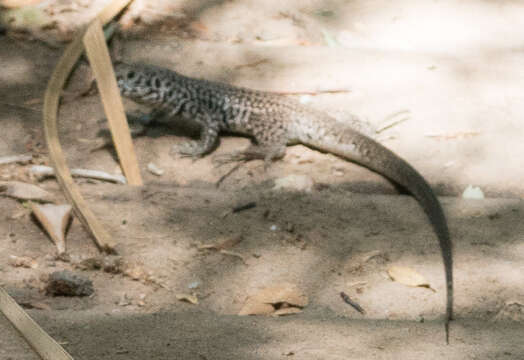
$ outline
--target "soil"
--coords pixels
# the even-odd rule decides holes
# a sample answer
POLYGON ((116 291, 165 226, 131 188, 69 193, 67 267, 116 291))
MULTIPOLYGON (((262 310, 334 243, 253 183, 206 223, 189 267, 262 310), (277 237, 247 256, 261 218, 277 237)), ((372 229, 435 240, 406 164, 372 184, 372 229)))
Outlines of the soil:
MULTIPOLYGON (((443 320, 445 293, 442 261, 436 237, 415 200, 378 175, 356 165, 301 146, 289 147, 285 158, 267 169, 257 160, 232 170, 235 164, 216 166, 212 157, 249 146, 249 139, 225 135, 215 153, 197 161, 171 155, 171 147, 193 135, 193 131, 160 124, 152 127, 134 141, 145 186, 133 187, 77 178, 83 197, 118 243, 116 265, 105 271, 85 264, 104 257, 76 218, 67 229, 67 259, 56 258, 54 246, 24 203, 7 197, 0 200, 0 283, 46 331, 78 359, 399 359, 524 359, 524 223, 522 146, 524 101, 520 90, 524 79, 522 50, 524 7, 517 2, 455 1, 424 2, 405 0, 393 4, 387 1, 239 1, 137 2, 127 13, 123 59, 171 67, 185 74, 263 90, 300 94, 290 95, 345 121, 353 113, 377 129, 398 119, 402 121, 374 136, 417 168, 435 189, 445 210, 454 244, 455 319, 451 324, 450 345, 445 344, 443 320), (264 288, 280 284, 295 284, 309 300, 300 313, 283 317, 238 315, 248 298, 264 288), (44 292, 50 273, 67 269, 93 281, 94 294, 87 297, 54 297, 44 292), (390 279, 386 271, 393 266, 406 266, 423 275, 431 287, 408 287, 390 279), (274 189, 276 181, 289 176, 306 176, 313 185, 308 190, 274 189), (481 187, 485 199, 463 199, 462 194, 468 185, 481 187), (11 255, 34 258, 35 267, 12 266, 11 255), (341 300, 342 291, 366 311, 363 315, 341 300), (181 294, 195 295, 198 305, 177 299, 181 294), (160 177, 147 170, 150 162, 165 171, 160 177), (223 243, 225 252, 204 247, 223 243), (256 206, 240 211, 232 210, 252 202, 256 206)), ((62 52, 56 28, 39 29, 39 41, 31 41, 14 26, 0 36, 0 123, 0 156, 31 153, 34 159, 28 164, 0 165, 0 180, 32 182, 51 192, 60 204, 66 202, 54 178, 38 181, 28 173, 33 164, 49 164, 41 123, 42 98, 49 76, 62 52)), ((97 91, 81 97, 72 87, 59 109, 60 139, 70 166, 119 173, 115 151, 98 145, 107 137, 107 127, 97 91)), ((0 314, 0 360, 39 358, 0 314)), ((82 8, 57 14, 68 25, 90 13, 82 8)), ((90 79, 84 63, 70 86, 75 87, 90 79)), ((130 113, 140 108, 125 101, 130 113)))

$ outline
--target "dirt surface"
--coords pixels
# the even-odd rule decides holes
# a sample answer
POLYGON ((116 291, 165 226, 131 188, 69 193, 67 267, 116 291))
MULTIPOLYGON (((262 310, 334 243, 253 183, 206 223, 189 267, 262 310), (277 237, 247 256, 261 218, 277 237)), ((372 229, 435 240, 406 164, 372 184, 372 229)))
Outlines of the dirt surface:
MULTIPOLYGON (((405 120, 374 136, 416 167, 435 189, 446 212, 454 244, 456 320, 451 323, 450 346, 445 345, 443 323, 445 292, 442 262, 437 240, 418 204, 380 176, 358 166, 300 146, 289 147, 286 157, 266 170, 261 162, 245 163, 230 173, 234 165, 214 166, 211 155, 198 161, 170 156, 171 145, 184 141, 192 132, 159 124, 134 140, 145 186, 137 188, 82 179, 77 181, 90 206, 117 241, 118 257, 103 257, 76 218, 67 230, 68 261, 55 258, 55 247, 22 202, 7 197, 0 200, 0 283, 74 358, 83 359, 399 359, 524 359, 524 250, 522 146, 524 98, 521 94, 524 33, 515 30, 524 18, 524 7, 515 2, 464 1, 458 5, 454 2, 320 1, 246 1, 136 2, 124 18, 127 37, 122 43, 124 58, 171 67, 189 75, 260 89, 301 95, 291 95, 344 121, 353 113, 377 129, 395 120, 405 120), (309 299, 300 313, 283 317, 237 316, 248 298, 266 287, 294 283, 309 299), (51 297, 44 292, 49 274, 66 268, 92 280, 95 292, 91 297, 51 297), (392 266, 406 266, 423 275, 432 288, 408 287, 391 280, 386 271, 392 266), (312 185, 310 190, 274 189, 278 180, 292 175, 306 176, 312 185), (488 198, 481 200, 461 199, 462 192, 469 185, 480 186, 488 198), (31 257, 37 264, 30 268, 13 266, 12 255, 31 257), (342 290, 365 309, 362 315, 340 298, 342 290), (176 299, 181 293, 196 296, 198 305, 176 299), (146 169, 151 162, 165 172, 159 177, 146 169), (256 206, 239 212, 232 210, 252 202, 256 206), (224 251, 204 247, 221 243, 224 251)), ((49 163, 41 126, 42 95, 61 50, 49 46, 67 38, 65 28, 40 30, 38 38, 48 43, 31 42, 12 27, 0 40, 0 123, 0 156, 27 153, 34 155, 31 163, 0 165, 0 181, 30 181, 51 192, 60 204, 65 202, 55 179, 38 181, 28 173, 31 165, 49 163)), ((70 166, 116 173, 120 171, 112 148, 98 148, 108 129, 97 93, 74 98, 89 75, 84 64, 76 75, 60 111, 60 136, 70 166)), ((38 359, 5 318, 0 315, 0 359, 38 359)), ((248 146, 249 139, 225 136, 214 155, 248 146)), ((79 7, 58 13, 66 25, 94 10, 79 7)), ((138 107, 126 101, 130 112, 138 107)))

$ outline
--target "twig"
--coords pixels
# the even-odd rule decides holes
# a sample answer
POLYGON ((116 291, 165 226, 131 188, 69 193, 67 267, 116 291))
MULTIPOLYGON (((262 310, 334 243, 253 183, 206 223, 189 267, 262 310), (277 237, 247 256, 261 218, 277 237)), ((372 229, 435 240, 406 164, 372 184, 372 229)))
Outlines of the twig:
POLYGON ((235 213, 239 212, 253 208, 257 206, 256 202, 249 202, 249 203, 237 206, 232 209, 232 213, 235 213))
POLYGON ((12 163, 28 162, 32 160, 32 154, 19 154, 21 155, 16 155, 6 156, 0 157, 0 165, 2 165, 12 163))
POLYGON ((409 120, 409 115, 410 111, 406 109, 404 109, 396 112, 386 117, 386 119, 382 122, 386 124, 383 125, 375 131, 378 134, 395 126, 405 121, 409 120), (395 117, 397 117, 402 114, 405 114, 405 116, 395 121, 395 117))
MULTIPOLYGON (((126 178, 122 175, 117 174, 113 175, 102 171, 86 169, 71 169, 71 174, 74 176, 89 178, 125 184, 127 183, 126 178)), ((54 170, 52 167, 41 165, 34 165, 28 170, 33 174, 39 178, 51 176, 55 176, 54 170)))
POLYGON ((350 305, 351 306, 360 313, 363 314, 365 314, 365 310, 357 303, 352 300, 351 300, 349 296, 343 292, 340 292, 340 295, 344 302, 350 305))
POLYGON ((216 183, 215 186, 218 188, 227 177, 228 177, 234 172, 240 168, 240 166, 246 161, 242 161, 237 164, 225 174, 222 176, 220 178, 216 183))

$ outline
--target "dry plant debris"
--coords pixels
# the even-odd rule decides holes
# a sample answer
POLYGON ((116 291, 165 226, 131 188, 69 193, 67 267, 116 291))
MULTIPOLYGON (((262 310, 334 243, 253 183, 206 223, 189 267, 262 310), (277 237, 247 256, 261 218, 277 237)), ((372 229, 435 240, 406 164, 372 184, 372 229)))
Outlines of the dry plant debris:
POLYGON ((26 256, 20 256, 10 255, 8 261, 11 266, 16 267, 21 267, 35 269, 38 267, 38 262, 34 259, 30 257, 26 256))
POLYGON ((436 292, 430 285, 428 281, 420 274, 414 270, 408 267, 398 266, 393 266, 388 269, 388 274, 391 278, 393 280, 408 286, 415 287, 424 287, 432 290, 436 292))
POLYGON ((197 296, 194 294, 189 294, 181 293, 175 295, 178 301, 184 301, 190 303, 194 305, 198 305, 199 303, 197 296))
POLYGON ((298 313, 308 304, 308 298, 295 284, 285 283, 275 285, 259 290, 255 295, 249 297, 238 314, 241 315, 273 315, 277 316, 298 313))
POLYGON ((72 207, 67 204, 63 205, 45 204, 41 204, 31 203, 31 207, 36 218, 41 224, 57 247, 57 252, 59 256, 66 252, 65 236, 66 230, 71 218, 72 207))
POLYGON ((46 191, 35 185, 27 183, 16 181, 8 181, 6 182, 0 182, 0 194, 20 200, 29 200, 43 202, 54 202, 54 196, 50 193, 46 191))

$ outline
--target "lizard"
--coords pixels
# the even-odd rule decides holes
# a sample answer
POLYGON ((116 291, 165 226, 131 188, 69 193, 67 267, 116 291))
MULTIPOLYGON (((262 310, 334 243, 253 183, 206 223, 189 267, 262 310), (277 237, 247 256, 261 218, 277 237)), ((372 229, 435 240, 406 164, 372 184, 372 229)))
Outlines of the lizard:
POLYGON ((123 96, 154 109, 152 113, 163 112, 169 119, 176 115, 181 115, 184 121, 193 122, 200 126, 200 140, 183 143, 177 150, 182 155, 196 157, 204 156, 214 150, 220 132, 232 132, 251 137, 254 141, 246 150, 232 154, 230 160, 242 160, 263 159, 267 164, 284 156, 288 145, 301 144, 361 165, 384 176, 407 190, 420 204, 427 216, 438 238, 444 265, 446 286, 446 306, 445 323, 446 343, 449 343, 449 324, 453 316, 453 275, 452 244, 445 215, 438 199, 425 179, 407 162, 383 145, 349 126, 322 112, 279 94, 234 86, 223 83, 189 77, 168 69, 146 64, 128 64, 121 62, 114 65, 118 87, 123 96))

